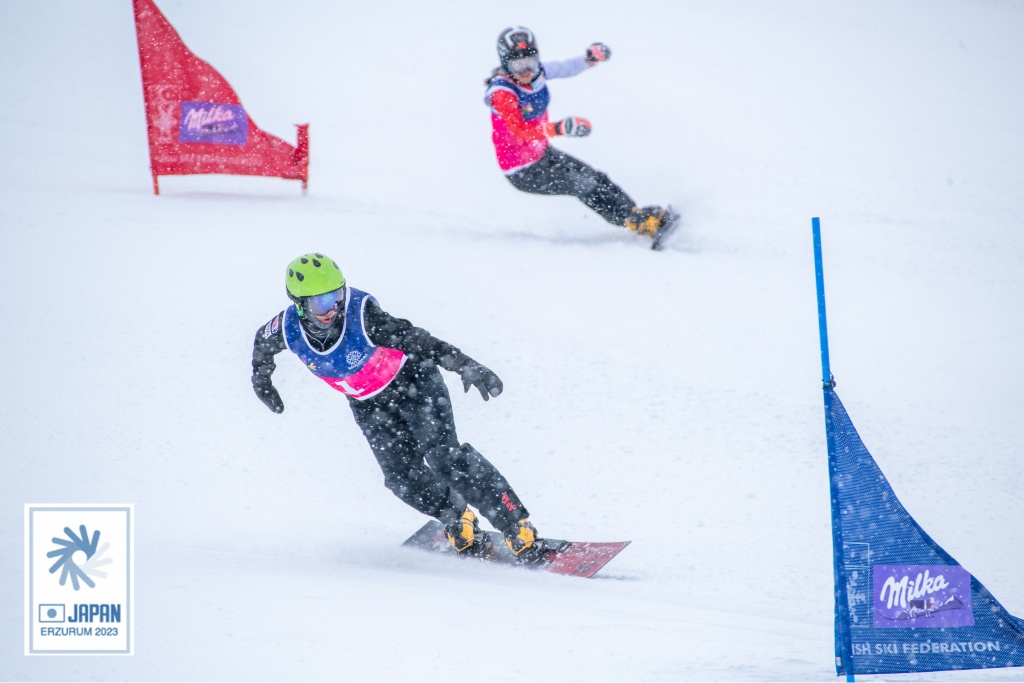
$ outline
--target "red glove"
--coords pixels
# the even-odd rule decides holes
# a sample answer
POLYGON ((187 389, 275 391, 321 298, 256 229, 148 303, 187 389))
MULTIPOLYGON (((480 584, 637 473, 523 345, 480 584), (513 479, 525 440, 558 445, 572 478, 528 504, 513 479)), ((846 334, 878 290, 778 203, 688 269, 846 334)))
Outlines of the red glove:
POLYGON ((586 59, 592 66, 598 62, 607 61, 611 56, 611 51, 609 47, 601 42, 591 44, 587 49, 586 54, 586 59))
POLYGON ((545 131, 549 138, 563 135, 573 137, 584 137, 590 134, 592 128, 590 123, 585 117, 571 116, 558 121, 552 122, 548 122, 545 127, 545 131))

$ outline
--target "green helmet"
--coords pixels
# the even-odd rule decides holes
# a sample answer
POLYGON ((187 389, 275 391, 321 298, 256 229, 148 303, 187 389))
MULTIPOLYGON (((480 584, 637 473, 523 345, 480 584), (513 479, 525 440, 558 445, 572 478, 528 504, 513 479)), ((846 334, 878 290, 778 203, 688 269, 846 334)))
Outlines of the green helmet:
POLYGON ((289 298, 296 304, 299 314, 303 315, 303 300, 307 297, 315 296, 336 290, 345 286, 346 282, 343 273, 334 261, 329 257, 320 253, 310 253, 296 258, 289 263, 286 270, 286 288, 289 298))

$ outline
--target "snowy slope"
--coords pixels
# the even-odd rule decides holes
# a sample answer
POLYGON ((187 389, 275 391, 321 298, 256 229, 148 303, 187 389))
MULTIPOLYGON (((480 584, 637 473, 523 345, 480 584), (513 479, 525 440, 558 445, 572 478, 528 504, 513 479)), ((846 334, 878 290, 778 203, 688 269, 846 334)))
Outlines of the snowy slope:
MULTIPOLYGON (((294 123, 310 122, 312 161, 309 196, 292 181, 229 177, 163 178, 160 198, 151 194, 139 72, 130 2, 0 2, 0 312, 4 325, 0 499, 0 680, 833 680, 831 537, 809 218, 822 216, 833 369, 841 398, 901 500, 926 530, 1018 616, 1024 615, 1020 418, 1024 405, 1024 165, 1023 4, 1020 0, 748 1, 519 3, 159 2, 190 48, 226 76, 261 129, 294 141, 294 123), (284 355, 274 376, 287 411, 271 415, 249 388, 249 354, 255 329, 284 307, 283 268, 292 257, 315 249, 333 255, 353 285, 373 292, 385 308, 456 344, 501 375, 506 393, 485 404, 450 378, 460 435, 497 463, 523 497, 542 533, 574 539, 634 541, 597 579, 582 581, 448 562, 397 547, 423 520, 391 495, 344 402, 284 355), (565 58, 601 39, 614 49, 613 60, 573 80, 552 82, 552 114, 590 117, 593 136, 555 143, 609 173, 641 203, 672 202, 683 209, 684 227, 663 254, 603 222, 572 199, 528 196, 514 191, 496 170, 482 95, 498 30, 514 22, 533 27, 545 58, 565 58), (30 502, 133 502, 137 513, 137 650, 133 658, 23 656, 23 505, 30 502)), ((1018 669, 899 677, 904 680, 1024 680, 1018 669)))

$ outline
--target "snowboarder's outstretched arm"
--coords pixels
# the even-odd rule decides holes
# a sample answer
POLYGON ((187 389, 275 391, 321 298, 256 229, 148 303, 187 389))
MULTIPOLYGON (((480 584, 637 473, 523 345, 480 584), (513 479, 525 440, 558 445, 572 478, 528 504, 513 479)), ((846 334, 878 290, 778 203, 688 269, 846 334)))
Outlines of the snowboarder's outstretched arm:
POLYGON ((373 301, 367 301, 364 311, 365 329, 370 340, 375 344, 403 351, 408 358, 407 363, 414 367, 425 361, 434 363, 443 369, 460 374, 466 393, 472 385, 479 390, 484 400, 500 395, 503 388, 500 378, 490 370, 465 354, 456 347, 435 337, 425 330, 415 326, 407 320, 394 317, 384 311, 373 301))
POLYGON ((568 78, 576 76, 585 71, 592 65, 585 56, 578 56, 566 60, 552 61, 545 60, 543 63, 544 73, 547 79, 551 79, 568 78))
POLYGON ((252 385, 256 394, 265 405, 276 414, 284 411, 284 404, 278 392, 272 383, 271 377, 276 367, 274 356, 287 348, 283 333, 283 311, 256 332, 254 341, 252 357, 252 385))
POLYGON ((611 58, 611 49, 603 43, 595 42, 588 47, 584 55, 560 61, 544 61, 543 65, 547 79, 567 78, 575 76, 600 63, 611 58))

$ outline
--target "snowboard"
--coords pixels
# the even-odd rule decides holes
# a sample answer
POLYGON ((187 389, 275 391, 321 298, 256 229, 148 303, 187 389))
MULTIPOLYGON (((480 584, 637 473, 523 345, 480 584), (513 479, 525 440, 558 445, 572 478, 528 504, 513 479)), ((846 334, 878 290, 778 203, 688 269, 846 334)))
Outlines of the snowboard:
POLYGON ((652 239, 651 250, 660 250, 664 244, 665 240, 676 230, 680 222, 680 215, 673 210, 670 205, 665 209, 668 216, 662 226, 652 239))
POLYGON ((592 577, 631 542, 630 541, 597 543, 589 542, 572 542, 554 539, 538 539, 538 543, 543 543, 543 549, 530 561, 524 561, 514 556, 499 532, 481 531, 485 539, 483 549, 475 554, 459 554, 453 549, 445 536, 443 524, 432 519, 404 542, 403 546, 420 549, 447 556, 472 559, 506 565, 517 566, 549 573, 584 578, 592 577))

